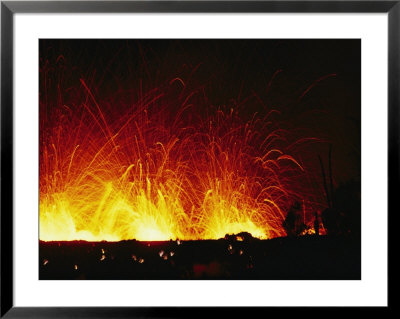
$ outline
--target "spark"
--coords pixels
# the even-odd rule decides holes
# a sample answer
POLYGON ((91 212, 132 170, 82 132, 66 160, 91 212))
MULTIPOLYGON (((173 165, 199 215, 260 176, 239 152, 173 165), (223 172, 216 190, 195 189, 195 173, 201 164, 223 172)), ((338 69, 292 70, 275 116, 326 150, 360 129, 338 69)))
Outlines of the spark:
MULTIPOLYGON (((91 82, 81 78, 77 90, 83 98, 66 109, 63 101, 52 107, 51 119, 44 115, 49 107, 41 97, 40 190, 40 239, 44 241, 64 240, 115 241, 134 239, 147 242, 173 240, 180 246, 182 240, 215 239, 223 238, 227 234, 250 233, 254 238, 265 239, 286 235, 282 225, 284 214, 291 200, 302 196, 292 186, 293 182, 286 175, 304 174, 305 169, 297 159, 279 146, 286 140, 285 130, 271 126, 269 117, 277 112, 270 111, 266 116, 255 113, 248 119, 241 115, 240 110, 222 106, 215 110, 192 117, 193 109, 208 106, 197 105, 196 92, 186 92, 175 113, 162 105, 167 101, 167 91, 160 88, 146 92, 140 100, 132 102, 133 107, 117 116, 96 97, 96 88, 91 87, 91 82)), ((187 87, 183 78, 175 77, 168 84, 179 82, 185 91, 187 87)), ((103 248, 100 261, 106 258, 103 248)), ((170 104, 175 106, 176 100, 171 100, 170 104)))

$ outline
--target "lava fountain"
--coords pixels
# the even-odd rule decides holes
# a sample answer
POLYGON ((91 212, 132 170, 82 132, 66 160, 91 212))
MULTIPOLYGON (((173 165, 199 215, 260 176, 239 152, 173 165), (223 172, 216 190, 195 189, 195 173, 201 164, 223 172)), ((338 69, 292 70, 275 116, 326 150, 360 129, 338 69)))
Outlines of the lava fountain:
POLYGON ((40 240, 47 241, 85 240, 90 241, 116 241, 134 239, 143 241, 219 239, 228 234, 247 232, 260 239, 274 238, 285 235, 282 225, 289 202, 302 197, 292 185, 296 183, 296 177, 304 173, 304 169, 295 157, 285 151, 286 131, 277 125, 278 111, 248 113, 246 108, 251 99, 245 104, 215 106, 197 91, 188 91, 185 84, 188 79, 175 77, 145 92, 140 89, 140 97, 134 98, 132 92, 139 89, 131 88, 124 97, 120 89, 107 99, 99 99, 97 89, 90 77, 82 77, 68 88, 62 78, 48 62, 41 64, 40 75, 40 197, 39 203, 40 240), (66 90, 72 98, 64 99, 66 90))

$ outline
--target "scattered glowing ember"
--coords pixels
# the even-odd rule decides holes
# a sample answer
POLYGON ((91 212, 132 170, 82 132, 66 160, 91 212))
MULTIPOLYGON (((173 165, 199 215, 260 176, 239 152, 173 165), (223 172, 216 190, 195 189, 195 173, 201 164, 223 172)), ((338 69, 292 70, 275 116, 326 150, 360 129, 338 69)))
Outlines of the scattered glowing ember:
POLYGON ((43 261, 43 264, 44 266, 48 264, 49 261, 46 259, 43 261))

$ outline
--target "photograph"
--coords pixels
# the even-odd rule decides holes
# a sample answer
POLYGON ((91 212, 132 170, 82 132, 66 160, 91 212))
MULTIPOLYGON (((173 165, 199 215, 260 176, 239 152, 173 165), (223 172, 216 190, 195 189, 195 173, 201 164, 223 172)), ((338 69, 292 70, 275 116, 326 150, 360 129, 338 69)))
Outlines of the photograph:
POLYGON ((38 216, 39 280, 361 280, 361 39, 286 39, 132 38, 110 39, 40 38, 39 42, 38 143, 39 206, 32 212, 38 216))

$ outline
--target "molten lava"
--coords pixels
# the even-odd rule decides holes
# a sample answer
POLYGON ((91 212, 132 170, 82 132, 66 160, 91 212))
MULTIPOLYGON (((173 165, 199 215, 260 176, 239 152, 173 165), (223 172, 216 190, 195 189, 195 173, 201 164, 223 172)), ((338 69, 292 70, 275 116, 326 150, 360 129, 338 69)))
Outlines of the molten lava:
MULTIPOLYGON (((61 98, 53 99, 51 104, 43 93, 40 98, 40 239, 46 241, 80 240, 95 241, 116 241, 132 239, 147 241, 156 240, 177 240, 217 239, 229 234, 247 232, 258 238, 265 239, 286 235, 282 225, 289 202, 300 196, 292 186, 297 176, 304 173, 301 164, 283 149, 286 131, 274 125, 276 112, 247 114, 239 107, 212 107, 194 97, 193 91, 180 98, 173 98, 168 93, 171 87, 176 84, 174 80, 145 94, 139 100, 119 100, 97 101, 95 92, 82 78, 78 86, 67 89, 75 91, 75 100, 67 103, 61 98)), ((184 85, 185 80, 178 79, 184 85)))

